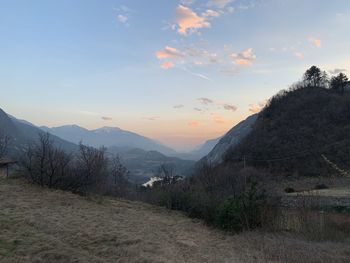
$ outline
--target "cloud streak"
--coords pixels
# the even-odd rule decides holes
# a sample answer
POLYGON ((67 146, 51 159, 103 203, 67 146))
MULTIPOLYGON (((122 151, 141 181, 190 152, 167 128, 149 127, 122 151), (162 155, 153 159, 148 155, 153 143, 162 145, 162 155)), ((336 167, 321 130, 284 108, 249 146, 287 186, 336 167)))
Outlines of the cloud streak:
POLYGON ((177 105, 173 106, 174 109, 179 109, 184 108, 184 105, 182 104, 177 105))

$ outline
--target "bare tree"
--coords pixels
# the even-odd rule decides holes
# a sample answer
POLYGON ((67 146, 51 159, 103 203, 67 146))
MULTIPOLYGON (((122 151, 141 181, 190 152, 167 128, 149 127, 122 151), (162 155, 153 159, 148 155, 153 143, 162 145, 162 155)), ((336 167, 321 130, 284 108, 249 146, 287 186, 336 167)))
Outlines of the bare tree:
POLYGON ((63 150, 54 147, 53 142, 50 137, 50 134, 46 133, 47 134, 39 134, 39 138, 37 142, 32 144, 28 145, 22 156, 21 160, 21 164, 22 170, 24 176, 30 178, 31 181, 38 184, 42 186, 46 185, 50 188, 56 187, 58 183, 61 183, 60 187, 65 188, 69 186, 68 182, 63 182, 71 172, 69 169, 69 165, 72 158, 71 155, 66 154, 63 150))
POLYGON ((120 159, 118 155, 116 155, 112 157, 111 162, 111 174, 113 178, 114 185, 121 184, 123 184, 127 181, 127 177, 129 173, 126 167, 122 165, 120 159))
POLYGON ((80 175, 82 182, 85 186, 85 188, 93 187, 97 190, 102 190, 103 186, 107 180, 107 171, 108 159, 106 156, 106 148, 102 147, 103 148, 97 149, 84 145, 80 142, 80 148, 79 153, 77 157, 80 175))
POLYGON ((52 151, 52 141, 49 133, 44 133, 46 134, 39 134, 39 139, 38 143, 35 148, 34 154, 38 161, 38 168, 39 184, 44 187, 45 181, 45 176, 47 172, 50 151, 52 151))

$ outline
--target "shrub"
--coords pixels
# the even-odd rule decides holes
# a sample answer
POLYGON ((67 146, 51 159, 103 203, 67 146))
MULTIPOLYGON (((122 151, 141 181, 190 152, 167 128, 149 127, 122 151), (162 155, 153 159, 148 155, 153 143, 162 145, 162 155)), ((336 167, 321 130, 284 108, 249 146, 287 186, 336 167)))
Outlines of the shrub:
POLYGON ((248 190, 242 194, 236 197, 232 197, 224 201, 220 204, 216 210, 215 217, 215 224, 220 227, 224 229, 229 231, 238 232, 244 230, 250 230, 261 226, 262 222, 262 214, 266 201, 266 197, 264 192, 260 192, 257 187, 257 184, 253 182, 250 186, 248 190))

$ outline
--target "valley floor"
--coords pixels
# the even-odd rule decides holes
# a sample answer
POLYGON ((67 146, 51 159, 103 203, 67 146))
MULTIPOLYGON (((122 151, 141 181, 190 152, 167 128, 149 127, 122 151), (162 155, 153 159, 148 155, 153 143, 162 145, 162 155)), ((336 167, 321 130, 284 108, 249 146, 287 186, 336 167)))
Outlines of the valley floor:
POLYGON ((179 213, 140 203, 108 198, 87 198, 60 191, 53 191, 36 187, 16 179, 7 179, 0 178, 0 262, 349 262, 350 256, 350 243, 314 242, 308 242, 288 233, 277 233, 248 232, 237 235, 229 235, 205 226, 199 221, 193 220, 179 213))

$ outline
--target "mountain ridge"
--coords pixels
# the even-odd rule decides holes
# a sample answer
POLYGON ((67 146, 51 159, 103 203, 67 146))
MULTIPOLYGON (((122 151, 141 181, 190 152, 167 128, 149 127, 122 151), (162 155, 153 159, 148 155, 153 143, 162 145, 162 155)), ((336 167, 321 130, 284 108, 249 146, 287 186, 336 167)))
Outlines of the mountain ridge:
POLYGON ((50 127, 42 126, 41 129, 51 133, 66 140, 77 144, 82 142, 91 146, 95 147, 99 147, 103 146, 108 147, 122 147, 139 148, 148 151, 158 151, 166 155, 173 155, 177 153, 177 152, 169 147, 162 144, 154 140, 142 135, 130 131, 124 130, 118 127, 112 127, 106 126, 99 128, 90 130, 80 126, 74 124, 72 125, 67 125, 49 128, 50 127))

